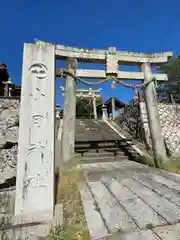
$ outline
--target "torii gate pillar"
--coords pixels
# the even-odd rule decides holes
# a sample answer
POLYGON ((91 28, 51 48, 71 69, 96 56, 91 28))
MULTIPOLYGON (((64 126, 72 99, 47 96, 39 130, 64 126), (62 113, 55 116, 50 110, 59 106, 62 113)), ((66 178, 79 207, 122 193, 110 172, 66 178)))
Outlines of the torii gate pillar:
MULTIPOLYGON (((62 143, 62 159, 65 163, 66 162, 74 158, 75 130, 76 110, 76 84, 75 80, 72 76, 68 75, 67 75, 65 83, 65 90, 63 119, 62 143)), ((75 74, 76 70, 76 59, 69 58, 68 61, 68 70, 72 72, 72 74, 75 74)))
MULTIPOLYGON (((151 136, 152 141, 152 145, 154 152, 155 161, 157 166, 160 166, 158 165, 167 161, 167 157, 165 145, 164 138, 162 131, 158 109, 156 91, 153 80, 146 86, 145 91, 145 97, 147 109, 148 116, 148 120, 151 136)), ((141 68, 144 74, 144 81, 147 82, 153 78, 152 73, 151 66, 149 62, 142 64, 141 68)))

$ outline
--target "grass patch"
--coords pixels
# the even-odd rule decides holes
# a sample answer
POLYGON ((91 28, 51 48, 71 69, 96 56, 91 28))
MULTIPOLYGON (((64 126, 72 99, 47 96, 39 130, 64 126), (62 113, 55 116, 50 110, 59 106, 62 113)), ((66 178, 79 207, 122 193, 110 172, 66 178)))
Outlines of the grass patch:
POLYGON ((85 218, 84 211, 80 194, 77 184, 82 181, 84 181, 84 178, 82 173, 76 169, 77 164, 73 165, 69 164, 61 167, 60 175, 60 179, 59 183, 58 190, 57 202, 63 204, 63 217, 64 219, 63 226, 59 227, 57 227, 51 232, 50 237, 49 239, 56 240, 89 240, 91 239, 89 233, 86 222, 85 218))
POLYGON ((149 156, 147 156, 143 155, 145 156, 138 156, 135 158, 135 162, 136 161, 143 164, 147 165, 151 167, 155 167, 155 164, 153 158, 149 156))
POLYGON ((140 163, 145 164, 149 166, 154 167, 165 170, 171 172, 180 174, 180 157, 169 157, 167 161, 160 160, 156 161, 152 158, 148 156, 138 156, 137 158, 136 156, 136 161, 140 163))
POLYGON ((180 174, 180 157, 170 157, 167 161, 162 163, 160 167, 164 170, 171 172, 180 174))

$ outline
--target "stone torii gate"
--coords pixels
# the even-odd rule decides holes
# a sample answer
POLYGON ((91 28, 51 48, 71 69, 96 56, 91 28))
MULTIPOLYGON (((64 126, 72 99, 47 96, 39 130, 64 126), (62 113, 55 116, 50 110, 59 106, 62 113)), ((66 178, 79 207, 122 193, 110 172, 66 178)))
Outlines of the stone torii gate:
MULTIPOLYGON (((62 46, 39 41, 34 44, 24 44, 23 68, 22 77, 19 141, 16 190, 15 216, 33 213, 43 213, 53 218, 55 204, 54 193, 55 188, 54 185, 55 131, 55 77, 59 75, 55 70, 55 59, 66 59, 68 63, 68 70, 70 74, 66 75, 64 110, 64 121, 62 141, 63 141, 63 162, 73 158, 74 152, 75 118, 76 100, 76 83, 72 75, 82 78, 105 79, 109 74, 114 75, 118 79, 128 80, 129 79, 150 81, 154 76, 157 81, 167 81, 167 74, 155 74, 151 72, 150 64, 159 64, 167 61, 169 56, 173 56, 171 52, 152 54, 126 52, 116 51, 115 47, 107 50, 92 50, 62 46), (77 69, 77 62, 87 62, 102 63, 106 64, 106 70, 77 69), (118 71, 118 65, 122 63, 125 64, 135 64, 140 66, 143 71, 135 72, 118 71)), ((155 121, 150 127, 152 135, 156 137, 155 141, 155 145, 159 157, 165 157, 165 151, 164 142, 160 128, 160 124, 157 117, 154 82, 150 82, 146 88, 146 98, 148 109, 148 113, 151 120, 155 121)))
MULTIPOLYGON (((97 113, 96 98, 99 97, 99 98, 101 97, 100 92, 102 90, 101 88, 97 89, 88 88, 90 89, 82 88, 77 88, 76 91, 76 97, 90 99, 92 99, 93 105, 94 120, 97 120, 97 113)), ((64 96, 64 88, 65 87, 61 86, 60 87, 62 91, 62 96, 64 96)))

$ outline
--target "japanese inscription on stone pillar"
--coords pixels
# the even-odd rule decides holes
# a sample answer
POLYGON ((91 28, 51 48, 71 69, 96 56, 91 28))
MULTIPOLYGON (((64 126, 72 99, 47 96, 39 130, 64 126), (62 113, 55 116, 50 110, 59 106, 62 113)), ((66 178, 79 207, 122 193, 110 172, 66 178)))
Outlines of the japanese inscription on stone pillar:
POLYGON ((28 198, 34 197, 34 202, 39 201, 38 197, 43 201, 46 194, 47 183, 48 173, 48 161, 44 158, 45 152, 47 149, 47 143, 48 139, 46 138, 45 133, 46 129, 45 128, 48 115, 44 106, 46 103, 46 83, 47 77, 46 73, 48 69, 46 66, 40 63, 36 63, 31 66, 29 70, 32 75, 32 91, 29 93, 32 98, 30 102, 31 120, 31 125, 29 129, 29 145, 27 151, 27 155, 25 163, 25 167, 24 186, 23 194, 24 202, 28 202, 28 198))

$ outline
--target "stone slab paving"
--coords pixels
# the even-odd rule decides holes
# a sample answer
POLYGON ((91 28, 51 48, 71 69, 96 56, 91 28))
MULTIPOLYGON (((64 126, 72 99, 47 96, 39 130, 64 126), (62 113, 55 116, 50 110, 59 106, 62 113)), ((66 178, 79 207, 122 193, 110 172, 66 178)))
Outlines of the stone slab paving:
POLYGON ((79 167, 85 173, 86 182, 79 185, 80 190, 88 226, 92 239, 133 240, 155 240, 169 240, 180 239, 180 176, 176 174, 172 174, 158 169, 153 168, 131 161, 120 161, 122 162, 84 164, 79 167))
POLYGON ((108 235, 108 232, 103 220, 101 216, 97 210, 94 201, 92 194, 90 190, 87 185, 88 184, 81 184, 79 185, 82 201, 83 201, 84 209, 90 234, 95 239, 99 237, 104 237, 108 235))

